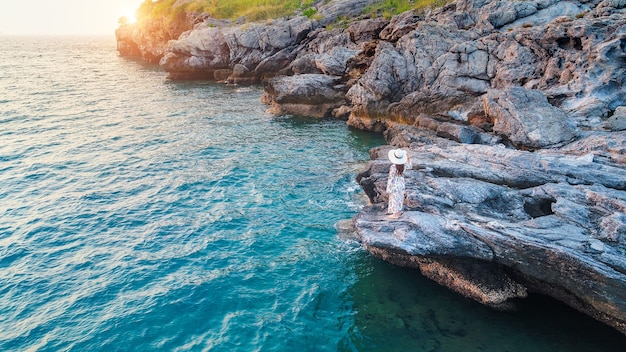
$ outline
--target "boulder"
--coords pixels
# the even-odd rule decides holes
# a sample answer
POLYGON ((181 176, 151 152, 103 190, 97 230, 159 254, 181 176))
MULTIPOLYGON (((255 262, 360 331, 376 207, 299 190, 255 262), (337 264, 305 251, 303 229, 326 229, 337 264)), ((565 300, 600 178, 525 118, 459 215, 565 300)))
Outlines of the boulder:
MULTIPOLYGON (((284 51, 304 38, 312 28, 312 22, 304 16, 298 16, 290 19, 280 19, 268 24, 252 24, 233 27, 221 27, 207 26, 206 23, 197 25, 194 29, 183 33, 177 40, 170 43, 168 51, 163 57, 160 62, 161 67, 169 73, 171 79, 210 78, 217 69, 233 68, 236 64, 244 66, 254 73, 254 77, 245 77, 252 83, 256 81, 255 77, 260 77, 270 72, 274 74, 291 62, 293 55, 284 51)), ((243 79, 243 76, 236 76, 235 79, 243 79)))
POLYGON ((614 112, 612 116, 607 120, 604 126, 607 129, 614 131, 619 131, 626 130, 626 106, 619 106, 614 112))
POLYGON ((408 11, 393 17, 390 22, 388 26, 383 29, 380 34, 380 38, 386 41, 395 42, 402 37, 407 34, 414 30, 423 19, 424 17, 419 15, 414 11, 408 11))
POLYGON ((133 41, 132 37, 132 33, 135 28, 135 26, 128 24, 121 25, 115 32, 117 46, 117 50, 121 56, 130 57, 141 57, 141 52, 136 42, 133 41))
POLYGON ((335 77, 321 74, 305 74, 301 75, 277 77, 270 79, 266 85, 263 98, 263 102, 272 105, 270 112, 277 114, 294 114, 317 117, 331 116, 333 110, 340 107, 345 103, 344 94, 342 91, 339 77, 335 77))
POLYGON ((372 19, 366 19, 361 21, 357 21, 349 26, 345 31, 350 37, 351 41, 358 44, 365 42, 369 42, 376 39, 379 39, 380 32, 389 24, 389 21, 383 18, 374 18, 372 19))
POLYGON ((321 18, 319 21, 322 26, 326 26, 334 23, 340 18, 356 18, 361 15, 366 7, 380 0, 335 0, 333 1, 325 1, 318 9, 318 13, 321 18))
POLYGON ((494 122, 493 131, 504 136, 516 146, 533 149, 542 148, 573 140, 576 135, 576 130, 569 121, 566 113, 550 104, 545 96, 539 91, 525 89, 518 86, 503 90, 490 90, 483 98, 486 113, 494 122))

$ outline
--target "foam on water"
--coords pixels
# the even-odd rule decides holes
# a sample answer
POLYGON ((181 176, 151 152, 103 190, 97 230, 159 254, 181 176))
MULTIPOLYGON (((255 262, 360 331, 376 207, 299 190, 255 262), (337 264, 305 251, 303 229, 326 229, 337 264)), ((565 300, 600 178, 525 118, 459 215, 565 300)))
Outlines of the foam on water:
POLYGON ((393 350, 446 351, 471 350, 492 351, 617 350, 624 341, 617 333, 566 309, 547 309, 548 319, 532 309, 520 314, 494 312, 458 296, 410 271, 396 268, 370 257, 352 240, 337 235, 335 223, 353 217, 366 200, 354 179, 368 157, 368 148, 384 143, 382 137, 346 128, 345 122, 266 115, 259 87, 235 87, 197 82, 169 82, 158 68, 117 57, 111 38, 0 38, 0 201, 0 350, 173 350, 249 351, 254 350, 393 350), (564 321, 572 321, 595 334, 589 338, 564 321), (537 320, 555 324, 545 331, 537 320))

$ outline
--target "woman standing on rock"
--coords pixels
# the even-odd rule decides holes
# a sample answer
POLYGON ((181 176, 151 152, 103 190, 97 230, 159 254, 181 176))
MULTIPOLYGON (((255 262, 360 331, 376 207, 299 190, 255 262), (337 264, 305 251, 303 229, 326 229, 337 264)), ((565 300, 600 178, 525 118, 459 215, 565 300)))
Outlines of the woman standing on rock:
POLYGON ((407 153, 407 152, 401 149, 394 149, 389 151, 388 156, 392 164, 390 168, 389 173, 386 191, 389 196, 388 213, 393 218, 398 218, 401 214, 403 207, 405 192, 405 181, 403 173, 406 168, 410 169, 412 166, 410 158, 407 153))

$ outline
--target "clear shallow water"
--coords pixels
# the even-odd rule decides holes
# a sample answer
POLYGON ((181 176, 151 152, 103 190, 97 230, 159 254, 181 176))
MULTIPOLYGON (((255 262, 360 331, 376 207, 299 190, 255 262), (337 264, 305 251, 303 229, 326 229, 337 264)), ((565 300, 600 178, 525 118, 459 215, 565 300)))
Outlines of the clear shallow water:
POLYGON ((0 351, 142 351, 253 351, 624 351, 626 341, 621 335, 550 300, 532 299, 517 313, 498 313, 469 301, 419 276, 415 271, 396 268, 369 256, 353 240, 338 235, 334 223, 353 217, 366 200, 353 179, 368 158, 368 148, 384 143, 380 136, 349 129, 343 122, 267 115, 260 101, 260 87, 232 87, 195 82, 169 82, 159 69, 118 57, 111 38, 0 38, 0 316, 0 351))

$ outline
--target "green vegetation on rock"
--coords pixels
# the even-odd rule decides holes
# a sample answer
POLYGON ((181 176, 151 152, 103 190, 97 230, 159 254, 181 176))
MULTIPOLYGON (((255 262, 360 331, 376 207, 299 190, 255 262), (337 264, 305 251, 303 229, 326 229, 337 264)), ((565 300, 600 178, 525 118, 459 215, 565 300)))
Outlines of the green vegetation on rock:
POLYGON ((381 16, 388 19, 395 15, 411 10, 422 10, 428 7, 440 7, 452 2, 452 0, 381 0, 381 1, 370 6, 366 9, 366 13, 372 14, 376 16, 381 16))
POLYGON ((298 12, 304 12, 311 15, 316 11, 310 8, 315 0, 190 0, 186 1, 182 0, 147 0, 142 3, 137 11, 137 17, 140 21, 151 18, 173 18, 181 12, 190 13, 194 12, 199 13, 207 13, 212 17, 218 19, 233 19, 244 18, 248 21, 256 21, 282 17, 292 15, 298 12))
MULTIPOLYGON (((159 18, 169 20, 173 20, 182 13, 207 13, 212 17, 218 19, 238 19, 242 18, 248 21, 260 21, 293 15, 299 13, 311 18, 318 12, 314 5, 325 4, 329 1, 303 0, 145 0, 140 6, 136 14, 139 22, 159 18)), ((381 0, 366 9, 366 13, 387 18, 405 11, 413 9, 421 9, 431 6, 443 6, 452 0, 381 0)))

